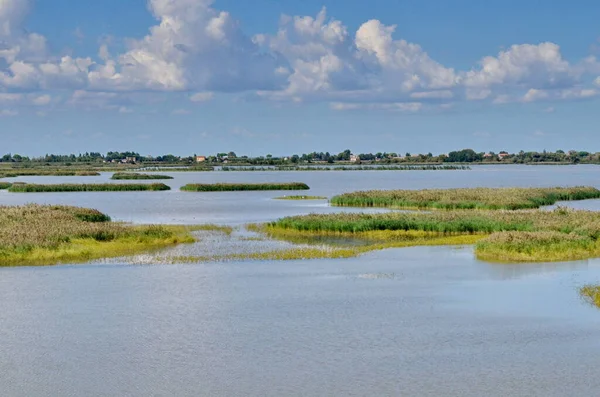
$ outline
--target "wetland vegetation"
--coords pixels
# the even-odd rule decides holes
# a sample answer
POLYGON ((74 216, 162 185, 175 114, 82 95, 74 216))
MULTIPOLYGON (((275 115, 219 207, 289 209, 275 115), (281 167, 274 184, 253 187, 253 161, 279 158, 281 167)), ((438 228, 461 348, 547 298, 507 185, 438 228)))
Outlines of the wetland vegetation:
POLYGON ((468 209, 504 210, 532 209, 554 204, 558 201, 567 201, 600 198, 600 190, 592 187, 558 187, 554 188, 473 188, 451 189, 401 190, 385 190, 363 191, 339 195, 331 198, 331 204, 336 206, 357 207, 379 207, 413 209, 438 209, 445 210, 468 209))
POLYGON ((171 176, 157 174, 153 174, 133 173, 120 172, 114 174, 110 179, 117 180, 167 180, 174 178, 171 176))
POLYGON ((600 212, 573 210, 560 207, 552 211, 538 210, 539 206, 553 203, 559 200, 571 200, 597 197, 598 191, 592 188, 579 187, 575 188, 530 189, 453 189, 449 191, 414 191, 402 196, 402 203, 408 203, 410 207, 439 208, 446 211, 420 212, 396 212, 379 214, 345 213, 286 217, 262 226, 254 226, 256 230, 276 239, 311 244, 327 244, 346 249, 349 244, 356 254, 376 249, 414 245, 475 244, 475 252, 478 258, 487 261, 514 262, 564 261, 600 257, 600 212), (491 197, 499 198, 495 204, 491 197))
POLYGON ((162 183, 144 184, 111 184, 107 183, 103 184, 21 184, 15 184, 8 188, 8 192, 25 193, 52 192, 91 192, 110 191, 114 192, 135 191, 161 191, 170 190, 170 187, 162 183))
POLYGON ((294 182, 289 183, 227 183, 205 184, 188 184, 180 188, 182 191, 197 192, 207 192, 230 191, 256 191, 279 190, 306 190, 310 189, 309 186, 304 183, 294 182))
POLYGON ((96 210, 76 207, 45 205, 0 206, 0 266, 35 265, 47 265, 71 262, 79 263, 94 259, 129 255, 166 247, 181 243, 189 243, 196 241, 191 234, 193 227, 177 226, 135 226, 112 222, 108 216, 96 210))
POLYGON ((595 305, 596 307, 600 308, 600 285, 587 285, 580 288, 580 295, 591 304, 595 305))
POLYGON ((284 196, 276 197, 273 199, 282 200, 327 200, 327 197, 323 196, 314 196, 296 195, 293 195, 289 196, 284 196))

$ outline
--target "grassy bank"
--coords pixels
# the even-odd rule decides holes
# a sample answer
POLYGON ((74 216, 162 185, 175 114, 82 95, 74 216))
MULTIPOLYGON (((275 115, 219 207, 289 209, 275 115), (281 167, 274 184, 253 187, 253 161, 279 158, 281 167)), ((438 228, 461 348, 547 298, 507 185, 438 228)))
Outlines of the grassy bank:
POLYGON ((173 179, 173 177, 165 175, 153 174, 131 173, 115 173, 110 179, 117 180, 164 180, 173 179))
POLYGON ((75 207, 59 206, 26 205, 17 207, 0 207, 0 266, 41 265, 74 262, 82 262, 100 258, 124 256, 166 247, 176 244, 193 242, 194 239, 189 232, 194 229, 181 226, 131 226, 110 221, 109 217, 95 210, 75 207))
POLYGON ((600 286, 596 285, 589 285, 582 287, 580 290, 580 295, 590 303, 600 308, 600 286))
POLYGON ((320 244, 346 248, 351 247, 357 254, 377 249, 421 245, 476 244, 475 253, 479 259, 498 262, 521 262, 564 261, 600 257, 600 212, 569 210, 560 208, 553 211, 529 210, 508 211, 466 210, 437 211, 429 213, 341 214, 310 215, 289 217, 261 226, 254 226, 256 230, 271 237, 297 243, 320 244))
POLYGON ((0 170, 0 178, 14 177, 25 176, 99 176, 100 173, 94 171, 85 171, 63 170, 50 170, 32 169, 6 170, 2 169, 4 170, 0 170))
POLYGON ((397 166, 391 165, 375 165, 371 166, 223 166, 220 171, 235 171, 239 172, 248 171, 246 172, 255 171, 417 171, 430 170, 434 171, 443 170, 470 170, 470 166, 460 165, 401 165, 397 166))
POLYGON ((170 190, 170 187, 161 183, 156 183, 152 184, 14 184, 8 188, 9 192, 24 193, 51 192, 77 192, 124 191, 159 191, 170 190))
POLYGON ((276 197, 273 199, 282 200, 327 200, 327 197, 321 196, 311 196, 297 195, 294 195, 290 196, 286 196, 276 197))
POLYGON ((338 206, 365 207, 379 207, 417 209, 439 209, 444 210, 467 209, 507 210, 532 209, 547 205, 551 205, 559 201, 567 201, 600 198, 600 190, 590 187, 576 187, 562 188, 476 188, 454 189, 411 190, 367 191, 343 194, 332 198, 330 204, 338 206))
POLYGON ((279 190, 306 190, 310 189, 307 184, 294 182, 292 183, 259 183, 255 184, 239 183, 196 184, 189 184, 181 187, 181 191, 200 192, 236 191, 256 191, 279 190))

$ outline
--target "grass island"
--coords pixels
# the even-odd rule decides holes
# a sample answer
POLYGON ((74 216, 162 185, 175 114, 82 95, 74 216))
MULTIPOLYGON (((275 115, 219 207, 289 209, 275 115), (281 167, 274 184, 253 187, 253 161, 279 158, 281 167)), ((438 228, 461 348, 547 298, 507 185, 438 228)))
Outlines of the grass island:
POLYGON ((94 192, 109 191, 113 192, 136 191, 161 191, 170 190, 170 187, 162 183, 144 184, 66 184, 34 184, 16 183, 8 188, 8 192, 23 193, 56 192, 94 192))
POLYGON ((45 265, 74 262, 83 262, 95 259, 130 255, 162 248, 182 243, 190 243, 196 240, 190 233, 194 227, 178 226, 135 226, 111 221, 110 217, 96 210, 76 207, 32 204, 23 206, 0 206, 0 266, 45 265))
POLYGON ((180 188, 182 191, 197 192, 209 192, 232 191, 266 191, 275 190, 310 190, 309 186, 304 183, 294 182, 289 183, 227 183, 205 184, 188 184, 180 188))
POLYGON ((175 179, 171 176, 156 174, 130 173, 121 172, 123 173, 115 173, 110 179, 117 180, 164 180, 175 179))

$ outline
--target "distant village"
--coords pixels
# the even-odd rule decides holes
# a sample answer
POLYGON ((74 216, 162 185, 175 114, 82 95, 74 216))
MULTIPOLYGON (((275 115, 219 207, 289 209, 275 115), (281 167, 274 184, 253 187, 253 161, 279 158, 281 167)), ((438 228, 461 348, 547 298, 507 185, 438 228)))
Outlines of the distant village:
POLYGON ((554 152, 545 151, 539 152, 526 152, 510 153, 506 151, 492 152, 477 152, 471 149, 464 149, 436 155, 429 153, 404 153, 388 152, 366 153, 355 153, 348 149, 335 154, 328 152, 315 152, 298 155, 278 156, 269 155, 254 157, 244 155, 239 156, 234 152, 227 152, 217 153, 213 155, 195 154, 191 156, 178 156, 170 154, 158 156, 142 155, 136 152, 110 152, 103 154, 96 152, 63 155, 53 154, 37 157, 29 157, 16 154, 6 154, 0 158, 0 163, 24 163, 28 162, 49 163, 107 163, 130 164, 195 164, 199 166, 209 166, 230 164, 235 165, 276 165, 321 164, 408 163, 511 163, 519 164, 526 163, 600 163, 600 152, 592 152, 572 150, 568 151, 558 150, 554 152))

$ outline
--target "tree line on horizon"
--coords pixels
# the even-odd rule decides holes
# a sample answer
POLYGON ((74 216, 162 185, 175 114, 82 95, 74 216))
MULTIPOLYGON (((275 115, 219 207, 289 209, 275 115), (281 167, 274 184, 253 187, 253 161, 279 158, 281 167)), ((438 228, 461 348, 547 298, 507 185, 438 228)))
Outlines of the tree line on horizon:
MULTIPOLYGON (((367 153, 353 154, 351 150, 347 149, 339 153, 334 154, 327 152, 313 152, 300 155, 282 156, 277 157, 270 154, 256 157, 238 156, 233 151, 218 153, 204 157, 203 163, 207 164, 234 163, 256 165, 269 165, 350 162, 360 163, 365 162, 404 163, 408 162, 423 163, 492 163, 496 162, 509 163, 539 163, 544 162, 567 163, 600 163, 600 152, 593 153, 585 151, 568 151, 558 150, 554 152, 545 151, 539 152, 534 151, 511 153, 504 151, 496 152, 477 152, 472 149, 464 149, 434 156, 431 152, 426 154, 419 154, 388 152, 367 153)), ((105 154, 97 152, 88 152, 77 154, 48 154, 38 157, 30 157, 9 153, 0 157, 0 163, 104 163, 123 162, 131 160, 137 163, 175 163, 192 164, 197 163, 197 154, 183 157, 170 154, 155 156, 144 156, 137 152, 131 151, 120 152, 110 151, 105 154)))

